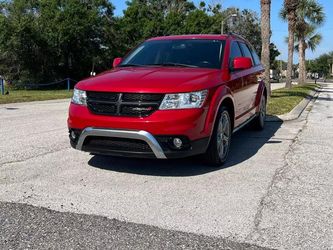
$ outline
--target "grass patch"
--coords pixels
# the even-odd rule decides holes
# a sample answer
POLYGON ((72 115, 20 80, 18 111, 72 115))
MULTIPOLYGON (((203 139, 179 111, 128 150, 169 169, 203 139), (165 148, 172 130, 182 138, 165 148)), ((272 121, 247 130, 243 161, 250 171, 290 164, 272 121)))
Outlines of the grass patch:
POLYGON ((62 90, 9 90, 9 95, 1 95, 0 93, 0 104, 14 103, 21 102, 41 101, 46 100, 63 99, 72 97, 72 91, 62 90))
MULTIPOLYGON (((295 86, 289 90, 285 88, 274 90, 270 99, 269 100, 267 114, 270 115, 279 115, 284 114, 289 112, 307 96, 314 89, 320 85, 316 84, 309 84, 302 86, 295 86)), ((0 95, 0 104, 36 101, 50 100, 70 98, 72 97, 72 91, 68 92, 67 90, 10 90, 9 95, 0 95)))
POLYGON ((279 89, 272 91, 272 95, 270 99, 269 98, 267 114, 270 115, 281 115, 289 112, 296 106, 306 97, 308 96, 311 91, 316 89, 320 85, 312 83, 300 86, 295 86, 290 89, 285 88, 279 89))

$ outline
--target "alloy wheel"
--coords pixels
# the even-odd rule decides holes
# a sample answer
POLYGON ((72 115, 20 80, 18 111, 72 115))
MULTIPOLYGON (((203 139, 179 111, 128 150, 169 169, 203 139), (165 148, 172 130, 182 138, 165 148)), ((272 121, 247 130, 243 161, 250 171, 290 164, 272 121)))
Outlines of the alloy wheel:
POLYGON ((222 160, 226 158, 228 154, 230 144, 231 128, 231 124, 228 112, 224 111, 226 112, 223 112, 220 118, 217 130, 217 147, 219 158, 222 160))
POLYGON ((266 100, 263 95, 261 102, 260 110, 259 112, 260 122, 262 126, 263 126, 265 122, 266 112, 266 100))

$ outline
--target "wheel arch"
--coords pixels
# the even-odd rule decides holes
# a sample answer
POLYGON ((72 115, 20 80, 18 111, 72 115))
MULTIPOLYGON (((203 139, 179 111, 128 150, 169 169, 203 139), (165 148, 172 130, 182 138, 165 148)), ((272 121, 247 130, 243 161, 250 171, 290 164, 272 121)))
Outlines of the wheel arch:
POLYGON ((231 91, 228 87, 224 85, 217 88, 210 102, 210 106, 206 121, 205 128, 205 133, 211 137, 214 131, 214 129, 216 122, 218 112, 223 105, 225 105, 228 109, 231 114, 230 113, 230 118, 232 123, 232 127, 234 127, 235 123, 235 117, 236 109, 234 100, 233 95, 231 91))
MULTIPOLYGON (((232 131, 234 129, 235 121, 235 109, 233 100, 229 97, 225 97, 221 103, 220 103, 218 111, 223 107, 226 107, 229 113, 232 127, 232 131)), ((215 120, 214 125, 216 122, 216 117, 215 120)))
POLYGON ((257 93, 256 99, 255 100, 256 112, 259 112, 259 108, 261 101, 262 96, 264 96, 266 100, 266 104, 267 103, 268 95, 267 89, 265 84, 264 81, 261 81, 258 88, 257 93))

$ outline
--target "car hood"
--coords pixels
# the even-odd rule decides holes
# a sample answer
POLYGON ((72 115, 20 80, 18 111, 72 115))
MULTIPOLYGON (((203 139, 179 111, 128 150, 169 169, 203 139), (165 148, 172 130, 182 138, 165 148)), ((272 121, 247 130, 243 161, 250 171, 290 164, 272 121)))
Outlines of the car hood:
POLYGON ((152 93, 165 93, 188 92, 207 89, 221 82, 221 71, 217 69, 182 68, 162 67, 129 67, 127 68, 117 68, 87 79, 80 81, 75 87, 79 89, 89 91, 123 92, 152 93))

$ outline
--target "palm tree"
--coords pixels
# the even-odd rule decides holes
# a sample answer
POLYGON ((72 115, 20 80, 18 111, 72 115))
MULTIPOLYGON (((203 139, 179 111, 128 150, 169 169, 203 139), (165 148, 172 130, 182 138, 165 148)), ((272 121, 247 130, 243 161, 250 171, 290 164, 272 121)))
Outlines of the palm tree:
MULTIPOLYGON (((325 20, 325 16, 323 8, 316 0, 300 0, 296 10, 295 34, 298 41, 299 55, 299 84, 304 84, 306 79, 306 73, 305 60, 306 62, 305 53, 306 47, 307 45, 305 39, 307 33, 314 33, 315 28, 322 24, 325 20)), ((285 19, 289 17, 286 9, 281 10, 281 16, 285 19)), ((289 36, 289 40, 291 39, 289 36)))
POLYGON ((304 84, 306 79, 306 50, 309 49, 313 52, 321 42, 322 40, 322 35, 318 33, 316 33, 316 27, 311 25, 308 25, 306 31, 300 36, 301 35, 296 35, 295 40, 296 44, 295 46, 295 50, 297 50, 299 54, 299 84, 304 84))
MULTIPOLYGON (((296 26, 297 31, 296 34, 298 40, 299 46, 299 84, 305 84, 306 78, 305 56, 305 52, 307 44, 305 40, 307 34, 314 33, 316 27, 320 26, 324 22, 325 16, 323 8, 316 0, 301 0, 299 7, 298 5, 297 16, 298 16, 296 26)), ((318 41, 318 37, 314 36, 314 41, 318 41)), ((321 39, 320 37, 319 43, 321 39)))
POLYGON ((280 14, 283 19, 288 21, 288 60, 287 69, 286 84, 286 88, 291 88, 292 84, 292 71, 293 63, 294 41, 296 25, 296 22, 297 18, 296 13, 300 0, 284 0, 284 6, 280 14))
POLYGON ((268 94, 271 95, 270 76, 270 40, 271 30, 270 26, 271 4, 271 0, 262 0, 260 1, 261 5, 261 29, 262 47, 261 60, 265 69, 265 76, 267 91, 268 94))
MULTIPOLYGON (((309 49, 313 52, 321 42, 322 40, 322 36, 320 33, 316 33, 316 28, 313 26, 309 25, 303 37, 304 37, 303 45, 301 46, 299 39, 299 36, 295 35, 295 43, 294 50, 299 53, 299 60, 300 62, 305 58, 306 50, 309 49)), ((287 44, 289 39, 287 36, 285 40, 287 44)), ((306 76, 307 75, 304 76, 304 80, 306 76)))

